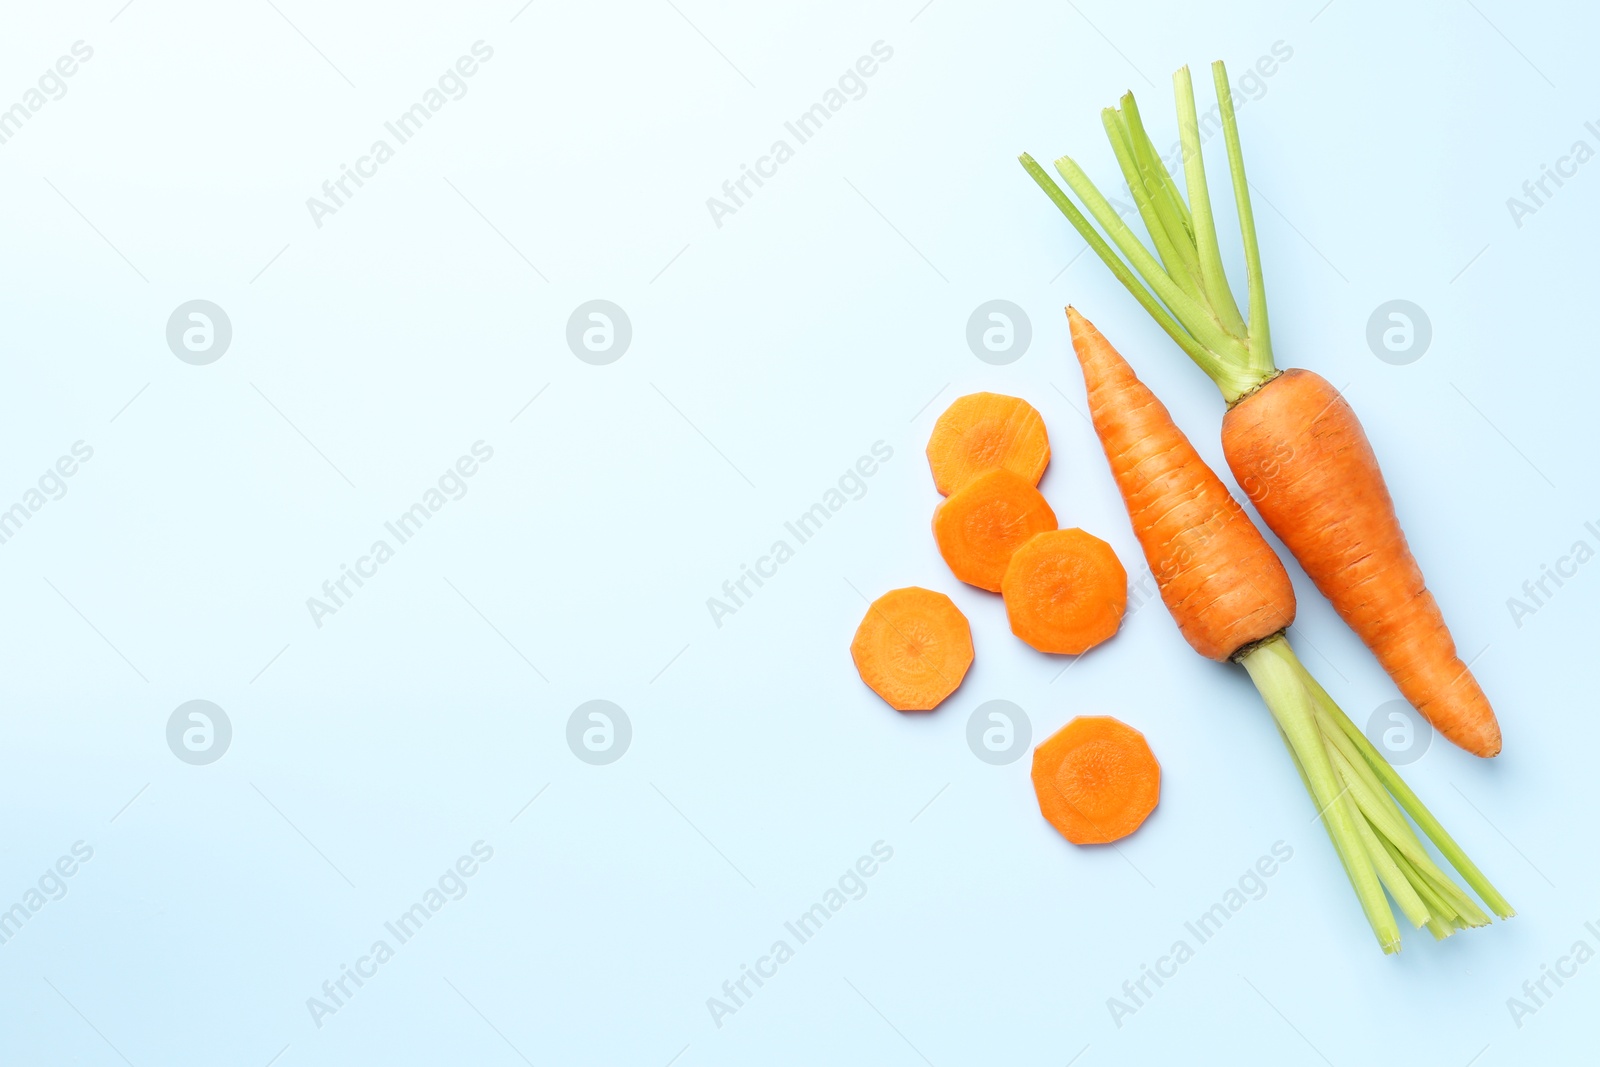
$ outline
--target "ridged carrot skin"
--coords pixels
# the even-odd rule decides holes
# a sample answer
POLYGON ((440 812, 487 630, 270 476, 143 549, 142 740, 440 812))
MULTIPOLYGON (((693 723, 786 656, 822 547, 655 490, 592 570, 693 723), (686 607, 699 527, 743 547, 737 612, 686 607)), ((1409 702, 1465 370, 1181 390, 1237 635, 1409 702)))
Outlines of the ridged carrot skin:
POLYGON ((1069 306, 1067 310, 1075 351, 1085 377, 1091 418, 1143 550, 1169 612, 1192 647, 1207 658, 1224 662, 1245 646, 1282 631, 1293 622, 1297 604, 1285 567, 1239 504, 1177 426, 1160 400, 1136 377, 1129 365, 1092 324, 1069 306))
POLYGON ((1501 730, 1486 695, 1457 653, 1453 638, 1410 550, 1372 448, 1354 412, 1336 388, 1313 372, 1292 368, 1236 403, 1225 416, 1221 443, 1229 466, 1261 515, 1348 624, 1374 654, 1407 700, 1450 741, 1477 755, 1490 758, 1501 751, 1501 730))

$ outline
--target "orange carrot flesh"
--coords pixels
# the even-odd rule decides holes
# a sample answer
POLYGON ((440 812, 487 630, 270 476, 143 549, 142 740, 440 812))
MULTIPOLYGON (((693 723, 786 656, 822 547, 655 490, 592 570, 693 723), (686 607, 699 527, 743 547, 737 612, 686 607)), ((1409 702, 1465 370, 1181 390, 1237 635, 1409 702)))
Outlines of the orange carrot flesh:
POLYGON ((1184 637, 1199 654, 1223 662, 1243 647, 1288 627, 1294 620, 1296 605, 1292 584, 1280 560, 1231 494, 1200 456, 1163 406, 1094 325, 1068 307, 1073 344, 1085 378, 1091 419, 1162 597, 1184 637))
POLYGON ((1002 467, 976 476, 942 502, 936 510, 932 527, 941 554, 957 579, 988 591, 999 592, 1007 566, 1016 549, 1039 533, 1057 529, 1057 517, 1041 493, 1031 483, 1002 467))
POLYGON ((1451 635, 1407 543, 1375 455, 1353 410, 1331 383, 1309 371, 1290 369, 1235 404, 1225 416, 1221 441, 1229 466, 1261 515, 1352 629, 1369 647, 1406 699, 1452 742, 1481 757, 1492 757, 1501 750, 1501 732, 1490 702, 1457 652, 1451 635))
POLYGON ((1031 777, 1042 815, 1070 842, 1080 845, 1110 843, 1132 834, 1158 805, 1161 768, 1142 733, 1110 716, 1076 717, 1034 750, 1031 777))
POLYGON ((1014 552, 1001 583, 1009 623, 1014 634, 1040 652, 1077 655, 1115 635, 1126 609, 1127 573, 1108 543, 1077 528, 1039 533, 1014 552))
POLYGON ((959 687, 975 656, 968 621, 947 595, 918 587, 892 590, 871 603, 850 644, 852 657, 863 682, 897 711, 930 711, 959 687))
POLYGON ((976 475, 997 468, 1007 469, 1036 486, 1050 460, 1050 448, 1043 420, 1036 409, 1019 398, 980 391, 957 399, 937 420, 927 447, 927 455, 938 492, 948 496, 976 475))

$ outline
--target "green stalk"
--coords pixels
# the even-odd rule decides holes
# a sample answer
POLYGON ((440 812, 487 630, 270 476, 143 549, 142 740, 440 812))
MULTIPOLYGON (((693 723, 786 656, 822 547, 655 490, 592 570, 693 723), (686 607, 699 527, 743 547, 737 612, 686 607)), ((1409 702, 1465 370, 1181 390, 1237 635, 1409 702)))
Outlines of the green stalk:
POLYGON ((1351 805, 1344 803, 1343 785, 1333 770, 1315 717, 1315 700, 1294 669, 1294 657, 1281 633, 1254 646, 1239 658, 1273 715, 1310 785, 1313 800, 1345 867, 1362 908, 1383 951, 1387 954, 1399 951, 1400 935, 1370 856, 1355 825, 1351 805))
POLYGON ((1212 64, 1213 77, 1220 109, 1238 218, 1241 230, 1247 273, 1249 319, 1248 329, 1253 368, 1267 376, 1276 371, 1271 345, 1269 320, 1258 244, 1230 85, 1223 62, 1219 60, 1212 64))
MULTIPOLYGON (((1358 815, 1354 821, 1365 848, 1381 881, 1408 920, 1417 928, 1424 926, 1431 917, 1429 910, 1368 821, 1358 815)), ((1342 800, 1345 804, 1354 806, 1348 793, 1342 800)))
POLYGON ((1508 919, 1516 914, 1509 902, 1499 893, 1382 755, 1338 707, 1316 680, 1301 668, 1302 673, 1319 706, 1325 710, 1354 745, 1382 784, 1452 866, 1499 918, 1508 919))
POLYGON ((1189 267, 1198 274, 1198 258, 1194 251, 1193 221, 1182 195, 1146 132, 1133 93, 1127 92, 1120 101, 1121 109, 1138 162, 1148 184, 1159 190, 1157 205, 1165 227, 1175 243, 1187 248, 1190 256, 1189 267))
POLYGON ((1238 337, 1229 335, 1216 321, 1210 308, 1188 297, 1163 269, 1074 160, 1062 156, 1054 162, 1057 171, 1132 265, 1194 338, 1222 359, 1235 366, 1248 365, 1248 351, 1238 337))
MULTIPOLYGON (((1232 372, 1210 351, 1193 338, 1183 326, 1178 323, 1116 253, 1060 187, 1027 152, 1018 157, 1024 168, 1063 214, 1096 254, 1148 313, 1213 381, 1233 381, 1232 372)), ((1241 394, 1253 384, 1241 379, 1237 384, 1236 395, 1241 394)), ((1225 395, 1232 386, 1223 386, 1225 395)))
POLYGON ((1102 121, 1133 198, 1168 275, 1191 300, 1201 296, 1197 281, 1183 260, 1179 245, 1175 244, 1158 213, 1155 198, 1140 172, 1122 117, 1114 107, 1102 110, 1102 121))
POLYGON ((1203 286, 1220 327, 1235 338, 1245 339, 1249 334, 1229 288, 1223 267, 1205 174, 1192 81, 1188 68, 1184 65, 1173 75, 1187 191, 1200 263, 1203 286))

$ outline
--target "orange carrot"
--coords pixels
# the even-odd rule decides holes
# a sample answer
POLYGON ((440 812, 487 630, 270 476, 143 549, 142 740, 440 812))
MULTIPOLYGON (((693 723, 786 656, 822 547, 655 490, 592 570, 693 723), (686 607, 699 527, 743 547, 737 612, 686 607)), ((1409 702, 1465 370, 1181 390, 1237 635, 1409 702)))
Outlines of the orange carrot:
POLYGON ((1280 560, 1213 471, 1207 466, 1158 400, 1093 325, 1069 306, 1072 341, 1085 378, 1091 418, 1166 606, 1191 646, 1208 659, 1227 661, 1242 647, 1281 631, 1293 622, 1296 605, 1292 584, 1280 560))
POLYGON ((978 473, 998 468, 1006 468, 1036 486, 1050 459, 1050 449, 1044 423, 1037 410, 1019 398, 984 392, 959 397, 937 420, 926 451, 936 486, 941 494, 950 495, 978 473))
POLYGON ((893 708, 899 711, 930 711, 957 689, 975 657, 969 623, 947 595, 918 587, 907 587, 889 591, 871 604, 851 643, 852 658, 863 681, 893 708))
POLYGON ((1294 594, 1284 569, 1263 538, 1158 401, 1093 325, 1068 307, 1074 347, 1085 377, 1091 418, 1164 601, 1191 645, 1204 656, 1235 660, 1247 669, 1278 725, 1384 952, 1399 951, 1399 932, 1383 891, 1387 889, 1407 918, 1441 938, 1461 927, 1487 924, 1488 916, 1433 862, 1400 812, 1403 807, 1496 913, 1508 917, 1511 909, 1292 653, 1283 631, 1295 615, 1294 594))
POLYGON ((976 476, 942 502, 935 512, 933 529, 940 552, 956 577, 965 583, 999 593, 1005 570, 1015 550, 1036 534, 1057 529, 1057 518, 1047 502, 1033 485, 1003 467, 976 476))
POLYGON ((1001 583, 1008 619, 1014 634, 1041 652, 1077 655, 1113 636, 1119 627, 1126 607, 1127 573, 1109 545, 1079 528, 1039 533, 1014 552, 1001 583))
POLYGON ((1080 716, 1070 721, 1034 751, 1031 776, 1042 815, 1070 842, 1081 845, 1110 843, 1132 834, 1158 805, 1160 787, 1160 767, 1142 733, 1110 716, 1080 716))
POLYGON ((1488 699, 1460 656, 1439 609, 1408 546, 1374 452, 1351 407, 1330 383, 1310 371, 1288 370, 1236 403, 1225 415, 1221 440, 1229 466, 1268 526, 1280 537, 1345 621, 1369 647, 1405 698, 1447 738, 1476 756, 1491 757, 1501 751, 1501 731, 1488 699))
POLYGON ((1174 75, 1185 179, 1182 193, 1153 146, 1131 93, 1101 115, 1155 256, 1071 158, 1057 159, 1055 167, 1114 244, 1113 248, 1066 193, 1025 153, 1022 165, 1145 310, 1216 384, 1229 406, 1221 438, 1228 464, 1264 519, 1412 703, 1445 737, 1477 756, 1492 757, 1502 749, 1501 729, 1489 701, 1461 658, 1397 521, 1394 505, 1366 435, 1348 404, 1326 380, 1306 370, 1279 371, 1274 359, 1264 280, 1230 85, 1222 62, 1211 65, 1234 196, 1243 244, 1249 316, 1241 315, 1225 274, 1206 180, 1201 133, 1190 73, 1185 66, 1174 75))

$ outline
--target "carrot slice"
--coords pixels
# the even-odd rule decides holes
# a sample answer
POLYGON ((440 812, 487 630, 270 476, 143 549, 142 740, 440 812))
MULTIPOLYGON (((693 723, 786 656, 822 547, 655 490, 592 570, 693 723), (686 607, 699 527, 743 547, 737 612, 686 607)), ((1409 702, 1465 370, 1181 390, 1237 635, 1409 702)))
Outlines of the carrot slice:
POLYGON ((936 487, 941 494, 950 495, 977 474, 997 468, 1006 468, 1036 486, 1050 459, 1049 441, 1041 415, 1029 403, 1016 397, 980 392, 958 398, 937 420, 926 450, 936 487))
POLYGON ((889 591, 871 604, 851 643, 852 658, 863 681, 897 711, 931 711, 960 685, 975 656, 968 621, 947 595, 918 587, 908 587, 889 591))
POLYGON ((1014 553, 1002 581, 1002 591, 1012 632, 1034 648, 1047 653, 1079 654, 1111 637, 1119 627, 1126 606, 1127 584, 1126 571, 1107 542, 1075 528, 1037 534, 1014 553))
POLYGON ((1031 776, 1042 815, 1070 842, 1081 845, 1110 843, 1132 834, 1158 805, 1160 787, 1160 766, 1141 732, 1110 716, 1084 716, 1075 718, 1035 749, 1031 776))
POLYGON ((1036 534, 1057 529, 1057 518, 1047 501, 1033 485, 1005 468, 997 468, 974 477, 940 504, 933 519, 934 534, 941 554, 957 579, 988 591, 1000 592, 1005 570, 1014 552, 1036 534))

